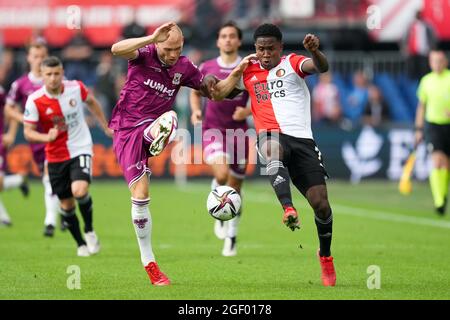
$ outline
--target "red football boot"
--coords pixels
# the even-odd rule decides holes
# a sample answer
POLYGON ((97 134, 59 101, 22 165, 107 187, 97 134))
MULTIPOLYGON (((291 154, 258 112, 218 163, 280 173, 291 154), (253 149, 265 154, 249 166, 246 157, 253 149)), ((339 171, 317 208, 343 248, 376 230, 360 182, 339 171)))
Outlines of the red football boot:
POLYGON ((324 286, 335 286, 336 280, 336 274, 333 262, 333 258, 332 256, 326 257, 321 257, 319 254, 319 250, 317 253, 321 267, 322 274, 321 276, 322 282, 324 286))
POLYGON ((146 267, 145 265, 145 269, 149 277, 152 284, 156 286, 162 286, 169 285, 170 281, 168 277, 162 272, 160 270, 156 262, 150 262, 146 267))
POLYGON ((300 223, 297 212, 294 207, 288 206, 283 208, 285 209, 284 210, 283 223, 293 231, 295 231, 295 229, 300 229, 300 223))

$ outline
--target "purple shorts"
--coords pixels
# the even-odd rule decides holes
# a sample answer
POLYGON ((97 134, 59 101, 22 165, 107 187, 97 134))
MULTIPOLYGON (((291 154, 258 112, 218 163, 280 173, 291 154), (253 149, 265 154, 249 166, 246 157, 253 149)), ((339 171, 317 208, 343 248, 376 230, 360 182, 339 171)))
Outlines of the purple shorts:
POLYGON ((245 133, 245 129, 239 129, 232 131, 227 134, 224 130, 203 128, 202 137, 203 155, 206 163, 211 164, 215 162, 216 158, 225 156, 226 162, 229 166, 231 175, 239 179, 244 179, 249 157, 249 137, 245 133))
POLYGON ((30 146, 32 153, 34 162, 36 163, 41 173, 45 172, 44 171, 45 162, 46 158, 45 153, 45 144, 30 144, 30 146))
POLYGON ((118 130, 114 132, 113 143, 113 148, 117 159, 122 169, 126 181, 129 187, 141 178, 143 175, 152 173, 148 167, 148 159, 150 156, 149 150, 150 144, 144 137, 144 131, 150 123, 146 123, 134 128, 124 129, 118 130))
POLYGON ((4 174, 6 173, 7 165, 7 151, 6 149, 0 141, 0 174, 4 174))

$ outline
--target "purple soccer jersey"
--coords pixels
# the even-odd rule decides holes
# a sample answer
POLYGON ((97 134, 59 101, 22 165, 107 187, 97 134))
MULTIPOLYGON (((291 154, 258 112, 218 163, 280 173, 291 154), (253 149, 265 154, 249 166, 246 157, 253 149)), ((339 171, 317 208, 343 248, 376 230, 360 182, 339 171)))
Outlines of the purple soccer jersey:
MULTIPOLYGON (((203 129, 213 128, 222 130, 229 129, 239 129, 247 130, 247 125, 246 120, 240 121, 236 121, 232 119, 232 116, 238 106, 245 107, 246 108, 249 96, 246 90, 233 99, 229 99, 219 102, 213 101, 208 99, 206 103, 203 124, 202 122, 203 129)), ((204 75, 211 74, 222 80, 228 77, 231 72, 240 62, 241 58, 231 65, 227 65, 223 63, 221 58, 220 57, 206 61, 199 68, 204 75)))
POLYGON ((144 123, 153 121, 164 113, 171 110, 173 106, 178 92, 181 86, 186 86, 198 90, 203 79, 203 75, 195 65, 185 56, 181 56, 174 66, 165 66, 158 58, 155 45, 151 44, 138 50, 139 54, 137 58, 128 62, 128 71, 126 83, 121 91, 119 100, 114 109, 109 127, 114 130, 136 127, 144 123))
POLYGON ((4 173, 6 170, 6 149, 3 145, 2 139, 4 132, 4 106, 6 102, 6 99, 5 92, 2 86, 0 84, 0 173, 4 173))
POLYGON ((138 50, 139 54, 137 58, 129 61, 127 79, 121 92, 119 100, 113 111, 109 127, 114 130, 113 147, 118 161, 122 169, 125 179, 130 186, 145 174, 150 172, 146 162, 150 156, 149 151, 150 141, 144 139, 144 130, 159 117, 172 109, 177 94, 181 86, 187 86, 198 90, 203 79, 203 75, 195 65, 187 58, 183 56, 172 66, 166 66, 158 58, 155 45, 151 44, 138 50))
POLYGON ((0 144, 2 140, 1 137, 3 136, 4 132, 4 108, 6 101, 6 97, 4 88, 0 85, 0 144))
MULTIPOLYGON (((35 77, 31 72, 24 75, 12 83, 7 99, 7 103, 18 105, 24 110, 27 99, 30 94, 42 87, 43 83, 42 79, 35 77)), ((45 144, 40 144, 30 143, 30 147, 32 151, 34 161, 42 172, 45 160, 45 144)), ((36 129, 40 132, 43 132, 43 128, 39 125, 36 129)))
MULTIPOLYGON (((248 159, 249 139, 244 134, 248 128, 246 120, 240 121, 233 120, 232 116, 238 106, 246 108, 249 96, 246 90, 233 99, 228 99, 220 102, 216 102, 208 99, 206 103, 202 125, 202 141, 204 157, 206 163, 212 163, 218 157, 225 156, 229 165, 232 174, 236 177, 242 179, 244 178, 248 159), (226 133, 226 129, 236 130, 236 137, 227 137, 226 133), (217 137, 213 130, 220 130, 222 139, 217 137)), ((218 58, 206 61, 199 68, 204 75, 211 74, 222 80, 226 78, 239 63, 241 58, 231 65, 225 65, 219 56, 218 58)))

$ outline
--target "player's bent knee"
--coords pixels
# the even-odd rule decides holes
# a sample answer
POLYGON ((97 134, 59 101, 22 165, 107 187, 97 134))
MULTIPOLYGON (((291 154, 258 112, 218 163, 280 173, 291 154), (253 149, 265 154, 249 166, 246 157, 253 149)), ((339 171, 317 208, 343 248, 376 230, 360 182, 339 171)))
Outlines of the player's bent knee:
POLYGON ((79 183, 77 182, 72 185, 72 193, 75 198, 83 198, 88 193, 88 189, 89 185, 88 183, 84 181, 80 181, 79 183))
POLYGON ((68 198, 66 199, 60 199, 60 203, 61 209, 65 210, 63 211, 68 211, 72 210, 75 206, 75 202, 74 198, 68 198))
POLYGON ((315 215, 322 219, 324 219, 328 218, 331 213, 331 209, 329 203, 327 199, 321 198, 323 199, 320 199, 314 203, 311 204, 313 208, 315 215))
POLYGON ((447 157, 443 152, 437 151, 435 152, 433 152, 432 157, 433 167, 437 169, 444 169, 449 167, 449 162, 447 157))
POLYGON ((79 198, 83 198, 87 195, 88 191, 89 190, 82 188, 84 189, 76 189, 72 191, 73 196, 78 199, 79 198))

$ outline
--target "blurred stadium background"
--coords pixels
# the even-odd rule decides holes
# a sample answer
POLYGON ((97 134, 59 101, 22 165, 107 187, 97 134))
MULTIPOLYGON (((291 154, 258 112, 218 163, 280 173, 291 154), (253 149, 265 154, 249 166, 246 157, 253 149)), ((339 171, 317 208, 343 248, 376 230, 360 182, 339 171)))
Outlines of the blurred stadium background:
MULTIPOLYGON (((25 46, 32 41, 45 41, 53 53, 63 59, 67 78, 83 80, 100 100, 106 114, 110 115, 125 79, 126 63, 110 55, 110 45, 119 39, 147 34, 160 24, 169 20, 176 20, 183 30, 185 37, 185 52, 196 64, 217 54, 215 43, 216 30, 224 21, 235 20, 244 31, 242 54, 253 51, 252 33, 256 26, 267 21, 280 25, 284 34, 285 52, 302 52, 302 39, 306 33, 314 33, 320 37, 322 49, 326 52, 332 67, 328 77, 308 77, 308 84, 312 93, 315 135, 332 176, 357 182, 364 178, 382 178, 397 180, 401 174, 401 166, 407 156, 413 141, 412 130, 417 102, 415 94, 419 78, 428 71, 426 55, 429 49, 438 46, 445 49, 450 48, 450 2, 442 0, 253 0, 176 0, 168 2, 161 0, 126 0, 119 3, 111 0, 24 0, 18 1, 0 0, 0 83, 6 91, 17 77, 27 70, 25 46), (410 44, 414 41, 411 30, 418 21, 415 17, 420 10, 422 16, 420 23, 426 24, 430 30, 427 37, 419 39, 424 50, 417 52, 410 44)), ((90 116, 86 115, 93 129, 96 145, 94 177, 117 177, 121 175, 110 147, 111 143, 98 133, 90 116)), ((37 175, 28 147, 24 145, 23 137, 19 137, 8 156, 9 169, 13 172, 30 172, 37 175)), ((168 177, 177 172, 181 178, 203 176, 209 173, 207 166, 176 168, 171 164, 169 155, 155 160, 159 169, 154 171, 154 175, 168 177)), ((181 125, 192 130, 189 121, 188 91, 184 89, 178 97, 176 109, 181 119, 181 125)), ((421 146, 415 171, 416 178, 427 179, 429 163, 425 149, 421 146)), ((254 166, 249 168, 249 175, 257 176, 254 166)))

